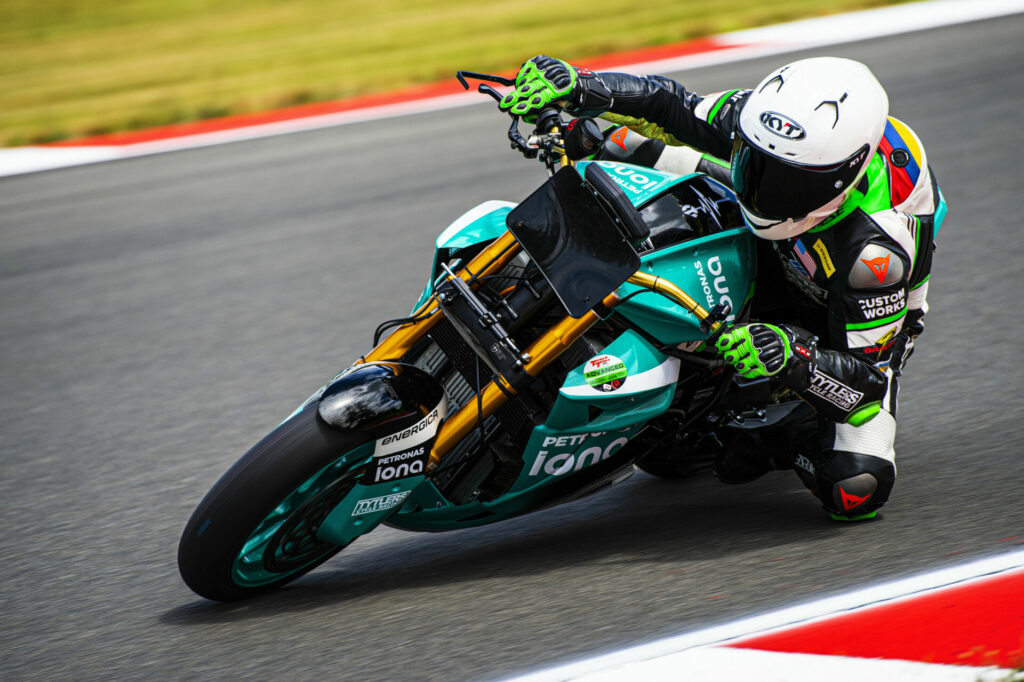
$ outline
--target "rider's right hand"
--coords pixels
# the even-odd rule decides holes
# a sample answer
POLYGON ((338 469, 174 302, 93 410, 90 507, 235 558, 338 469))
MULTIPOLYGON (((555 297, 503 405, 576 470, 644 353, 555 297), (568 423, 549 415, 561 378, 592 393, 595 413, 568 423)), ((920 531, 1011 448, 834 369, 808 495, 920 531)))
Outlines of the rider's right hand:
POLYGON ((554 104, 563 106, 570 101, 578 81, 577 70, 565 62, 542 54, 525 62, 517 75, 515 89, 506 94, 499 104, 499 108, 512 114, 522 116, 529 123, 541 109, 554 104))

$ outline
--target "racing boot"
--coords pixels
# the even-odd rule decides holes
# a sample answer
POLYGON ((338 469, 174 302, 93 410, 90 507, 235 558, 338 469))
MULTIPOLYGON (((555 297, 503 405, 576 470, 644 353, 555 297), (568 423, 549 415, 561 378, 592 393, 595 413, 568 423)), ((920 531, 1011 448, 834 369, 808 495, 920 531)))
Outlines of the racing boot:
POLYGON ((721 482, 731 484, 748 483, 773 470, 792 470, 800 452, 813 452, 816 446, 818 425, 816 416, 810 407, 802 403, 797 406, 774 405, 751 416, 738 417, 716 433, 721 447, 714 460, 714 472, 721 482))
POLYGON ((771 442, 770 434, 761 434, 755 431, 740 430, 726 427, 717 436, 721 448, 714 458, 713 470, 719 481, 728 484, 740 484, 752 482, 777 467, 773 461, 773 454, 784 454, 776 451, 778 444, 771 442))

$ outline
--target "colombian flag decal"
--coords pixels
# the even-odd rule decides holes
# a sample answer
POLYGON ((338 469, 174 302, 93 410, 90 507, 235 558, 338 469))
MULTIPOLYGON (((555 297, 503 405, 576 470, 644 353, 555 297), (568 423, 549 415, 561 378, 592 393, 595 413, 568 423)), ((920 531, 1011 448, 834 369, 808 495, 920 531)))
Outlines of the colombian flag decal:
POLYGON ((885 158, 890 170, 890 188, 892 205, 896 206, 908 198, 919 178, 921 171, 920 161, 922 157, 922 151, 913 135, 903 123, 894 118, 889 117, 879 148, 885 158))

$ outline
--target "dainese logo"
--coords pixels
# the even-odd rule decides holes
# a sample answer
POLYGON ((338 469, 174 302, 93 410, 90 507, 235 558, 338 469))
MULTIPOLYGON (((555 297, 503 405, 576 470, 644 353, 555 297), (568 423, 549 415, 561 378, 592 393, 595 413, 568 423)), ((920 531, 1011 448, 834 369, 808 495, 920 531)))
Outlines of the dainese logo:
POLYGON ((801 140, 806 137, 806 133, 803 127, 791 119, 784 115, 773 111, 765 111, 760 115, 759 119, 763 127, 774 134, 792 140, 801 140))

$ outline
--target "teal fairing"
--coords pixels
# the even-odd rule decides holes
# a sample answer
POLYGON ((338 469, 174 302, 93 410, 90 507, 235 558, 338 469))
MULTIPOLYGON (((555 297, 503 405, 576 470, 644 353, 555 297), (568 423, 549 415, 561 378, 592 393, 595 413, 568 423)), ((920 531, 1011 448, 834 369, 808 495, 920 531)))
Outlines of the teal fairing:
MULTIPOLYGON (((278 586, 307 571, 382 523, 405 529, 439 531, 486 524, 595 492, 632 474, 641 430, 672 407, 682 370, 675 347, 694 351, 706 335, 693 315, 661 295, 623 283, 616 292, 623 302, 611 309, 603 308, 599 332, 578 340, 538 376, 545 397, 511 429, 501 409, 524 410, 516 398, 478 425, 458 443, 436 471, 427 464, 440 423, 474 400, 491 373, 473 355, 448 319, 440 320, 421 344, 401 357, 410 376, 429 375, 443 388, 444 399, 411 401, 390 393, 390 379, 366 363, 339 373, 248 454, 239 468, 210 492, 186 528, 179 549, 179 566, 189 587, 209 599, 235 600, 278 586), (462 468, 463 478, 437 478, 450 461, 462 468), (474 468, 494 462, 494 473, 477 476, 474 468), (483 495, 477 487, 482 482, 492 486, 483 495), (398 420, 394 433, 387 428, 388 420, 398 420), (263 470, 277 472, 268 478, 257 476, 263 470)), ((594 162, 615 182, 651 228, 650 238, 639 247, 640 272, 660 276, 693 293, 699 303, 709 309, 722 302, 738 310, 749 295, 754 269, 753 238, 745 228, 730 229, 734 205, 727 189, 702 175, 680 176, 613 162, 594 162)), ((459 267, 506 233, 506 220, 515 204, 489 201, 458 219, 438 237, 431 277, 415 308, 429 303, 444 264, 459 267)), ((564 316, 550 290, 530 299, 528 288, 507 283, 524 281, 529 262, 524 252, 510 260, 497 285, 492 274, 482 286, 497 286, 529 299, 521 317, 544 330, 551 324, 543 310, 564 316)))
MULTIPOLYGON (((618 290, 626 300, 613 311, 644 330, 643 334, 627 329, 590 360, 606 356, 621 365, 624 377, 616 388, 588 383, 585 362, 570 370, 544 422, 534 427, 521 447, 522 468, 506 492, 493 499, 456 504, 441 493, 431 480, 422 476, 402 480, 400 486, 375 487, 357 486, 324 522, 319 537, 348 542, 380 523, 411 530, 444 530, 485 524, 518 515, 607 484, 619 473, 631 471, 632 454, 624 447, 649 420, 663 413, 672 403, 679 374, 679 361, 658 349, 655 344, 696 348, 706 336, 696 317, 666 297, 625 283, 618 290), (364 515, 353 513, 364 498, 386 498, 392 507, 364 515)), ((661 276, 696 294, 697 301, 709 309, 723 302, 738 312, 752 291, 754 268, 753 237, 739 222, 730 190, 700 174, 684 176, 613 162, 596 162, 614 180, 653 228, 650 242, 641 248, 641 271, 661 276)), ((439 263, 466 257, 501 233, 514 204, 488 201, 461 216, 438 237, 434 273, 416 306, 428 300, 440 275, 439 263)), ((583 176, 589 163, 581 162, 576 169, 583 176)))

